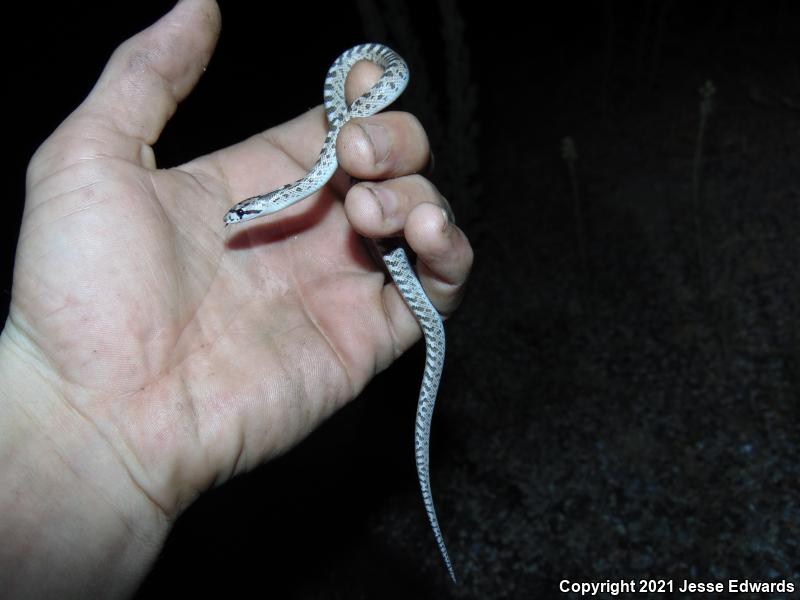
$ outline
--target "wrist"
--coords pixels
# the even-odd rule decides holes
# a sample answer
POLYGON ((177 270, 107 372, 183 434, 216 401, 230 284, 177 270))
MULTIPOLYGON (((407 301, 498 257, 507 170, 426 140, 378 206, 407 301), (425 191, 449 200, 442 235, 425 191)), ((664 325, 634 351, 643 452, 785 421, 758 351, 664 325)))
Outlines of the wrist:
POLYGON ((159 550, 168 529, 167 519, 134 482, 108 442, 75 407, 67 403, 60 380, 38 355, 34 345, 9 322, 0 336, 0 540, 0 588, 11 597, 113 597, 132 593, 159 550))

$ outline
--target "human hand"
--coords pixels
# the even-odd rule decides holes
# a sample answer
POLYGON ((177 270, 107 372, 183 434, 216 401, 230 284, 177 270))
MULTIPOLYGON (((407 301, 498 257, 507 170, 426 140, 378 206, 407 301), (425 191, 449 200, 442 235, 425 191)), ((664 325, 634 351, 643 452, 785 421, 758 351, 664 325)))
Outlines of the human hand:
MULTIPOLYGON (((0 427, 18 432, 4 437, 3 447, 32 444, 21 432, 36 432, 40 456, 54 455, 69 468, 69 485, 83 487, 81 505, 99 503, 129 529, 143 526, 150 557, 170 522, 199 492, 288 449, 361 389, 421 336, 418 325, 393 286, 367 252, 360 236, 385 237, 402 233, 419 257, 418 271, 427 293, 443 315, 455 310, 472 261, 471 249, 463 233, 442 215, 445 202, 432 185, 416 173, 430 161, 427 140, 419 123, 407 113, 386 113, 347 124, 336 148, 342 170, 321 193, 271 217, 226 230, 221 218, 233 203, 300 178, 315 161, 328 127, 321 107, 239 144, 169 170, 157 170, 152 146, 179 102, 190 92, 211 57, 219 28, 217 5, 206 0, 181 2, 168 16, 118 48, 87 100, 44 143, 31 161, 8 321, 0 339, 0 380, 9 383, 2 398, 0 427), (351 186, 346 173, 361 180, 387 180, 351 186)), ((361 65, 347 84, 350 97, 364 91, 375 78, 372 65, 361 65)))

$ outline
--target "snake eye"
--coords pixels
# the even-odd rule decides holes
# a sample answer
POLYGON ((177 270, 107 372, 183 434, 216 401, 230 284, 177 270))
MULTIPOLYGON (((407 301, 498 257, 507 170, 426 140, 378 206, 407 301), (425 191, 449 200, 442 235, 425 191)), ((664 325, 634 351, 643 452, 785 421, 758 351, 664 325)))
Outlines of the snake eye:
POLYGON ((239 218, 241 218, 244 216, 245 212, 243 209, 240 208, 236 210, 236 213, 239 218))

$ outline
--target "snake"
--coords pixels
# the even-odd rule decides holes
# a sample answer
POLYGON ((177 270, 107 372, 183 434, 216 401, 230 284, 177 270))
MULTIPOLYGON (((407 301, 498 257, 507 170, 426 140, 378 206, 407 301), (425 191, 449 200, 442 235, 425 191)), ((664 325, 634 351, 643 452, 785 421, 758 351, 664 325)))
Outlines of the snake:
MULTIPOLYGON (((336 141, 341 128, 352 118, 372 116, 393 103, 404 92, 409 80, 409 70, 405 61, 389 47, 380 44, 370 43, 355 46, 344 52, 334 61, 327 74, 324 84, 324 104, 329 127, 322 149, 316 162, 303 178, 266 193, 248 198, 234 205, 224 216, 225 225, 230 225, 276 213, 310 196, 325 186, 337 170, 336 141), (370 61, 382 68, 383 72, 378 81, 365 93, 348 105, 345 95, 345 83, 349 72, 356 63, 363 60, 370 61)), ((445 359, 445 335, 443 319, 426 294, 402 244, 394 240, 372 240, 391 279, 421 328, 425 344, 425 365, 417 405, 414 436, 415 461, 424 506, 439 550, 452 582, 456 581, 454 570, 439 524, 432 494, 429 464, 432 417, 445 359)))

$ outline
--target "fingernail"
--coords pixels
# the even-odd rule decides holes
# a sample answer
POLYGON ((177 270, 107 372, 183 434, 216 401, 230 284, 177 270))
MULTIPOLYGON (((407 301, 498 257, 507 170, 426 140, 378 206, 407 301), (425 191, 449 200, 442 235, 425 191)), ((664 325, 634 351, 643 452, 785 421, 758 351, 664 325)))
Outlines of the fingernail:
POLYGON ((372 184, 366 184, 365 187, 370 192, 377 203, 384 221, 392 219, 395 215, 398 203, 397 197, 394 191, 385 187, 372 184))
POLYGON ((450 218, 447 211, 443 208, 441 208, 442 218, 443 216, 443 222, 441 230, 442 232, 447 233, 450 225, 450 218))
POLYGON ((374 165, 378 165, 388 159, 391 147, 391 142, 388 131, 381 125, 369 122, 359 123, 359 125, 365 134, 372 148, 374 165))

